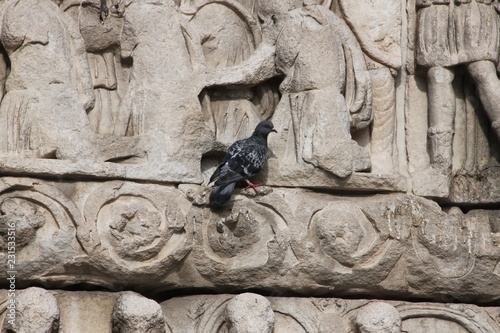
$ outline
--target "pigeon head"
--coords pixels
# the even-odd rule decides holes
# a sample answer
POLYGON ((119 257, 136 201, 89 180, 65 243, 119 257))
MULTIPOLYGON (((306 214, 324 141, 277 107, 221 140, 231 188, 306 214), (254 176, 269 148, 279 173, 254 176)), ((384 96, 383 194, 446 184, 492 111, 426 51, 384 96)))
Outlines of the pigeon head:
POLYGON ((261 121, 257 126, 253 134, 251 135, 254 137, 258 137, 267 138, 268 134, 272 132, 273 132, 277 133, 272 122, 267 120, 265 121, 261 121))

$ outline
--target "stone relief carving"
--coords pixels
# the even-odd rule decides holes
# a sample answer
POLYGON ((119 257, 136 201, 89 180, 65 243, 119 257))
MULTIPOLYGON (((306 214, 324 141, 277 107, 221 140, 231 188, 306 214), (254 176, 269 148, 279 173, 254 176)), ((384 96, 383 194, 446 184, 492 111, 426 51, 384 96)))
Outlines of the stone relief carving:
POLYGON ((370 141, 370 147, 372 166, 372 172, 385 173, 394 173, 397 169, 396 131, 397 112, 396 107, 396 85, 395 78, 397 71, 402 67, 401 44, 402 26, 401 9, 403 4, 399 1, 388 1, 384 2, 360 1, 354 2, 342 0, 338 5, 343 17, 352 29, 365 53, 365 57, 371 80, 372 94, 373 121, 371 126, 370 141))
POLYGON ((338 201, 320 205, 314 204, 306 210, 300 209, 296 221, 310 220, 305 231, 300 222, 296 225, 301 229, 296 231, 300 236, 292 240, 292 247, 300 262, 296 268, 308 275, 312 276, 314 280, 323 285, 330 285, 332 281, 355 278, 358 289, 365 284, 366 272, 370 271, 369 281, 383 281, 399 259, 402 249, 398 241, 390 238, 389 231, 381 220, 371 222, 358 207, 349 202, 338 201))
MULTIPOLYGON (((261 32, 258 24, 251 12, 244 5, 234 1, 199 1, 189 6, 187 2, 180 6, 184 13, 194 12, 190 21, 196 31, 200 32, 200 39, 207 68, 224 68, 236 65, 249 58, 261 40, 261 32)), ((215 89, 217 90, 204 92, 202 106, 211 119, 210 123, 218 141, 228 146, 236 140, 245 139, 248 135, 269 111, 260 109, 255 103, 259 92, 252 89, 215 89)), ((272 98, 272 91, 263 93, 265 97, 272 98)))
MULTIPOLYGON (((0 213, 2 244, 3 251, 0 256, 6 263, 8 253, 9 235, 8 231, 13 230, 15 234, 15 258, 12 262, 16 269, 25 272, 27 278, 36 276, 40 281, 53 279, 57 280, 57 277, 44 277, 44 273, 68 262, 74 257, 83 254, 80 244, 76 241, 76 226, 81 223, 81 217, 78 210, 72 201, 66 198, 57 188, 35 180, 25 179, 3 178, 0 184, 0 213)), ((2 274, 6 274, 5 270, 2 274)))
POLYGON ((274 331, 274 314, 271 308, 271 303, 264 297, 256 294, 246 293, 235 296, 226 304, 226 321, 229 333, 270 333, 274 331))
POLYGON ((198 271, 212 281, 222 283, 233 283, 237 282, 245 284, 251 284, 253 280, 250 276, 254 275, 259 280, 258 273, 278 269, 285 256, 289 240, 287 223, 281 214, 263 202, 257 203, 249 200, 239 203, 235 203, 231 211, 215 213, 205 209, 198 212, 195 228, 196 247, 194 249, 195 264, 198 271), (245 277, 241 281, 240 277, 245 277))
POLYGON ((113 134, 113 130, 117 117, 120 96, 126 86, 122 77, 126 75, 127 65, 121 63, 119 57, 120 34, 123 26, 123 4, 112 5, 107 16, 101 20, 99 15, 100 5, 97 1, 82 2, 78 1, 62 1, 60 8, 75 20, 84 41, 87 53, 87 58, 95 96, 95 105, 87 114, 93 131, 100 134, 113 134))
POLYGON ((495 92, 499 85, 496 67, 498 60, 498 16, 493 1, 417 1, 416 28, 416 61, 426 72, 428 124, 426 123, 429 149, 429 168, 416 174, 414 180, 418 194, 446 197, 450 195, 450 183, 452 174, 461 173, 458 179, 468 179, 473 188, 475 182, 481 186, 481 181, 472 181, 467 175, 478 173, 490 178, 489 166, 498 164, 497 152, 490 152, 489 145, 495 146, 498 138, 497 121, 499 114, 495 92), (439 179, 441 189, 428 183, 430 178, 439 179), (488 130, 487 118, 492 129, 488 130))
POLYGON ((273 3, 259 4, 260 15, 265 21, 263 42, 250 59, 231 70, 212 74, 209 85, 251 84, 257 83, 277 75, 284 75, 284 80, 280 85, 281 99, 272 117, 278 131, 277 145, 269 145, 284 168, 302 167, 308 163, 344 178, 354 172, 369 169, 370 163, 368 153, 351 139, 350 127, 359 128, 366 127, 371 121, 371 92, 368 73, 357 41, 345 23, 330 11, 319 5, 309 4, 304 7, 293 2, 283 5, 278 5, 273 3), (353 71, 354 90, 346 92, 347 98, 341 94, 346 85, 345 78, 347 71, 353 71), (323 46, 320 57, 319 45, 323 46), (331 142, 327 147, 323 142, 331 142), (317 68, 323 69, 320 73, 317 68))
POLYGON ((401 304, 396 306, 400 314, 403 321, 403 329, 410 333, 417 332, 417 327, 423 325, 430 328, 432 332, 442 331, 473 332, 499 332, 498 321, 495 323, 491 316, 485 313, 480 311, 475 307, 469 307, 458 304, 440 305, 442 304, 431 304, 427 303, 424 307, 416 304, 401 304))
POLYGON ((36 287, 32 287, 21 291, 16 297, 15 300, 17 307, 15 308, 16 316, 15 326, 8 322, 8 320, 4 320, 2 327, 2 332, 28 332, 55 333, 59 332, 60 326, 60 309, 56 299, 49 291, 36 287))
POLYGON ((90 144, 91 131, 85 112, 94 105, 94 97, 82 38, 67 17, 61 13, 52 1, 7 1, 2 3, 2 26, 1 39, 11 67, 5 85, 6 93, 2 100, 0 115, 2 128, 1 149, 2 153, 30 154, 36 157, 47 157, 53 155, 63 158, 75 159, 83 155, 90 159, 95 148, 90 144), (37 14, 31 20, 30 25, 24 22, 23 17, 27 11, 37 14), (56 64, 53 60, 56 56, 59 60, 56 64), (78 150, 75 145, 80 145, 78 150))
MULTIPOLYGON (((473 305, 457 304, 444 305, 432 303, 415 303, 392 301, 343 300, 330 298, 318 299, 267 297, 274 316, 274 332, 314 333, 319 332, 349 333, 382 332, 394 333, 407 332, 418 332, 427 329, 431 332, 498 332, 500 327, 486 310, 473 305)), ((226 314, 232 302, 243 296, 259 298, 263 296, 248 294, 232 295, 204 296, 200 297, 183 297, 162 302, 162 307, 172 332, 183 332, 189 326, 192 331, 195 326, 198 332, 227 332, 228 320, 226 314)), ((269 323, 267 312, 261 312, 260 317, 260 323, 269 323)), ((244 332, 253 329, 248 324, 244 332)))
POLYGON ((125 272, 129 274, 164 274, 171 269, 191 251, 193 239, 193 221, 189 221, 189 202, 177 193, 167 188, 163 189, 154 185, 141 186, 137 184, 125 183, 117 181, 102 185, 89 194, 84 206, 84 214, 86 222, 89 226, 82 238, 90 240, 85 249, 93 255, 97 265, 103 269, 118 274, 125 272))
POLYGON ((137 293, 129 292, 125 292, 118 297, 118 298, 113 309, 112 320, 114 333, 129 333, 138 332, 161 333, 167 333, 164 318, 160 305, 156 302, 146 298, 137 293))
MULTIPOLYGON (((20 291, 19 298, 20 305, 25 310, 17 327, 17 331, 44 332, 61 332, 69 328, 76 333, 91 329, 106 332, 169 332, 173 333, 188 332, 268 332, 316 333, 403 332, 416 333, 425 329, 431 332, 452 332, 493 333, 500 332, 500 324, 495 319, 500 313, 500 307, 483 307, 467 304, 446 304, 419 302, 365 300, 347 300, 329 298, 264 297, 258 294, 248 293, 236 295, 205 295, 174 297, 159 304, 153 300, 132 292, 113 293, 109 292, 93 292, 49 291, 34 287, 20 291), (43 310, 35 304, 41 299, 45 301, 43 310), (70 320, 79 319, 79 326, 75 326, 70 320), (92 304, 93 299, 94 307, 84 305, 92 304), (259 331, 256 325, 262 325, 259 331)), ((5 319, 2 332, 9 328, 5 319)))
MULTIPOLYGON (((143 330, 158 332, 348 332, 500 332, 500 309, 455 303, 498 303, 500 278, 500 149, 500 116, 498 96, 499 5, 496 0, 327 1, 299 0, 142 0, 126 1, 104 0, 0 0, 0 250, 0 260, 7 261, 9 227, 14 225, 19 289, 35 285, 51 288, 135 290, 160 300, 165 293, 199 290, 221 293, 251 290, 271 295, 348 296, 352 299, 271 297, 254 294, 175 297, 160 304, 136 293, 46 291, 38 287, 18 291, 19 328, 4 324, 1 331, 79 332, 82 328, 105 332, 132 332, 143 330), (268 186, 255 191, 237 190, 233 201, 219 210, 206 206, 210 189, 202 184, 229 144, 246 136, 261 119, 272 119, 280 134, 270 139, 271 159, 260 177, 268 186), (441 303, 353 300, 361 294, 376 298, 423 298, 441 303)), ((0 319, 6 318, 6 302, 0 303, 0 319)))
MULTIPOLYGON (((402 4, 396 1, 382 4, 368 3, 370 20, 358 14, 362 5, 344 1, 326 2, 320 7, 312 3, 291 3, 280 10, 269 3, 222 1, 183 1, 162 4, 108 3, 109 13, 101 20, 99 2, 61 1, 58 10, 50 1, 37 4, 61 19, 50 28, 58 31, 59 41, 24 44, 37 55, 18 50, 15 35, 28 36, 32 25, 20 29, 14 24, 3 31, 5 95, 2 100, 5 131, 3 153, 10 157, 3 164, 6 169, 21 172, 52 169, 53 163, 27 163, 18 157, 37 157, 67 159, 77 164, 66 165, 71 173, 96 174, 83 160, 116 162, 125 166, 107 166, 98 172, 105 177, 132 175, 141 179, 201 182, 198 164, 201 156, 249 134, 245 131, 261 118, 271 118, 282 127, 281 136, 272 143, 276 158, 270 162, 270 184, 283 185, 293 177, 295 185, 307 186, 313 184, 348 190, 352 188, 406 190, 398 172, 406 173, 400 123, 417 124, 407 130, 409 165, 415 193, 463 201, 478 200, 458 189, 468 185, 489 203, 498 200, 485 189, 489 186, 498 187, 494 172, 495 150, 492 161, 488 148, 495 139, 481 135, 483 107, 493 125, 496 116, 491 98, 495 85, 497 19, 493 4, 473 1, 458 5, 427 2, 402 4), (487 21, 484 55, 466 45, 440 50, 449 28, 443 25, 434 44, 422 22, 435 19, 450 12, 450 22, 460 21, 462 17, 475 17, 466 25, 461 24, 458 34, 475 38, 467 32, 487 21), (411 99, 414 65, 409 51, 416 45, 416 64, 427 69, 428 124, 427 115, 401 110, 401 91, 396 81, 405 78, 400 69, 407 65, 410 75, 407 88, 411 99), (152 12, 160 16, 171 15, 177 29, 170 29, 161 43, 155 35, 149 37, 159 49, 152 56, 142 51, 147 37, 136 38, 137 34, 151 24, 152 12), (53 49, 66 54, 67 63, 41 79, 25 69, 45 53, 48 60, 53 49), (467 102, 474 94, 473 85, 461 98, 451 80, 463 80, 457 65, 466 63, 481 103, 467 102), (46 84, 52 77, 69 85, 56 84, 68 97, 65 117, 51 116, 62 112, 52 105, 63 96, 46 84), (256 77, 238 78, 235 74, 242 64, 254 64, 262 69, 256 77), (289 39, 286 34, 301 22, 315 23, 295 31, 305 34, 315 31, 314 38, 289 39), (422 143, 412 143, 421 127, 429 128, 430 156, 422 143), (315 52, 327 52, 320 45, 343 45, 336 61, 334 56, 315 56, 315 52), (355 173, 344 182, 317 171, 323 169, 344 177, 355 171, 369 169, 371 164, 371 173, 355 173), (327 78, 326 71, 315 73, 314 67, 345 69, 345 75, 327 78), (433 95, 446 97, 447 110, 433 104, 433 95), (318 42, 329 33, 337 34, 336 41, 318 42), (275 61, 262 62, 271 49, 275 50, 275 61), (139 96, 151 91, 164 91, 160 96, 139 96), (260 83, 273 74, 281 78, 272 82, 260 83), (138 24, 144 14, 150 18, 142 27, 138 24), (342 119, 338 121, 330 109, 339 110, 342 119), (202 91, 203 86, 215 84, 221 87, 202 91), (70 141, 79 143, 68 148, 58 147, 70 141), (210 68, 208 84, 201 73, 210 68), (289 51, 294 49, 301 54, 296 60, 289 51), (433 170, 424 172, 426 158, 433 170), (294 168, 297 158, 303 161, 300 169, 294 168), (280 96, 275 95, 277 86, 282 79, 280 96), (442 178, 437 163, 447 170, 442 178), (335 92, 326 91, 334 86, 325 82, 336 82, 335 92), (483 175, 480 181, 472 176, 478 171, 483 175), (148 65, 159 70, 147 74, 148 65), (329 18, 321 24, 318 14, 329 18), (330 6, 341 18, 327 11, 330 6), (452 163, 455 179, 449 177, 452 163), (324 132, 318 124, 329 124, 324 132), (448 122, 442 126, 433 124, 440 121, 448 122), (416 40, 413 46, 412 35, 416 31, 416 40), (161 77, 161 71, 173 73, 161 77), (38 105, 46 111, 34 111, 38 105), (447 56, 436 60, 443 51, 447 56), (213 71, 219 72, 218 78, 213 77, 213 71), (303 107, 310 111, 301 115, 303 107), (32 91, 43 96, 35 98, 32 91), (311 172, 314 179, 305 178, 311 172), (134 167, 138 162, 145 167, 134 167)), ((5 25, 18 14, 7 1, 3 6, 5 25)), ((404 108, 414 108, 409 100, 404 108)))
POLYGON ((281 7, 271 3, 224 1, 109 2, 102 8, 103 1, 60 1, 58 6, 47 0, 31 4, 9 1, 2 4, 3 87, 0 113, 3 119, 2 170, 17 173, 49 173, 199 183, 205 168, 209 168, 227 144, 248 135, 247 129, 260 119, 271 119, 281 128, 279 137, 270 143, 275 157, 270 162, 269 184, 303 186, 317 185, 339 189, 407 191, 405 176, 413 179, 412 190, 419 195, 447 198, 453 202, 495 202, 499 199, 486 188, 499 186, 495 172, 498 161, 494 135, 483 134, 488 121, 494 129, 497 121, 493 93, 498 81, 496 77, 498 21, 495 3, 474 1, 462 3, 420 2, 352 3, 345 1, 291 2, 281 7), (41 7, 31 25, 21 25, 14 19, 34 6, 41 7), (65 55, 57 68, 48 67, 44 74, 36 70, 38 64, 49 63, 53 52, 65 55), (434 43, 428 34, 426 21, 439 23, 439 37, 434 43), (484 27, 484 47, 473 49, 476 27, 484 27), (418 105, 411 100, 417 93, 415 84, 422 84, 426 102, 418 105), (480 195, 464 194, 463 186, 468 186, 480 195), (165 25, 165 33, 150 33, 150 25, 162 30, 165 25), (448 37, 447 32, 457 25, 457 37, 448 37), (165 17, 171 17, 172 30, 164 24, 165 17), (427 77, 425 82, 418 77, 424 70, 427 77), (42 38, 48 28, 52 39, 42 38), (53 17, 50 24, 43 24, 45 17, 53 17), (445 98, 443 108, 436 100, 445 98), (329 177, 330 172, 345 179, 329 177), (72 161, 67 164, 49 159, 72 161), (430 150, 427 154, 427 131, 430 150), (462 75, 463 68, 471 80, 462 75), (406 122, 406 134, 401 124, 406 122))
POLYGON ((387 303, 379 302, 372 302, 360 309, 357 313, 354 322, 357 329, 360 333, 401 333, 401 318, 397 309, 393 306, 387 303))
MULTIPOLYGON (((131 287, 141 280, 141 290, 152 292, 197 287, 219 291, 246 288, 291 292, 306 295, 313 290, 315 294, 355 295, 361 292, 375 297, 393 293, 444 300, 456 299, 469 302, 498 300, 495 286, 500 282, 498 210, 472 210, 465 214, 457 208, 444 211, 435 202, 414 196, 390 194, 371 197, 337 196, 296 189, 274 188, 272 193, 255 197, 238 194, 230 209, 214 210, 208 207, 192 205, 186 197, 190 188, 116 181, 79 183, 3 177, 0 190, 0 221, 16 224, 17 239, 16 268, 23 273, 19 281, 51 287, 55 284, 69 286, 87 283, 115 290, 131 287)), ((4 246, 8 242, 6 225, 0 231, 4 246)), ((2 259, 7 260, 7 251, 2 251, 2 259)))
MULTIPOLYGON (((3 201, 0 208, 2 227, 2 235, 4 239, 8 239, 8 227, 14 226, 16 233, 16 244, 18 248, 23 248, 35 239, 37 230, 45 224, 45 219, 41 210, 38 206, 33 204, 28 201, 16 198, 8 198, 3 201)), ((7 242, 3 241, 2 248, 5 251, 7 247, 7 242)))

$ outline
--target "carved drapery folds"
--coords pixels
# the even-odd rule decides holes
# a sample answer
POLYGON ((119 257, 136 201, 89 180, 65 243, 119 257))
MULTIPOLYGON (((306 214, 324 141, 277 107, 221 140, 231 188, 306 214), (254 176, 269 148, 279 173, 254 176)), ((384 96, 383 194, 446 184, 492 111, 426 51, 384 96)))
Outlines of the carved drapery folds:
POLYGON ((222 0, 218 1, 110 2, 108 15, 101 20, 99 1, 61 1, 59 6, 47 0, 30 3, 12 0, 2 3, 2 77, 0 170, 17 174, 48 174, 129 178, 157 181, 201 183, 227 145, 246 136, 258 120, 271 119, 280 131, 269 144, 273 153, 266 178, 270 185, 321 187, 345 190, 413 191, 417 195, 440 197, 459 204, 496 202, 497 174, 498 157, 496 131, 498 117, 495 102, 498 37, 496 3, 482 1, 405 3, 396 1, 382 3, 337 1, 317 4, 298 1, 279 6, 252 1, 222 0), (36 12, 27 25, 21 23, 26 12, 36 12), (51 59, 57 56, 57 66, 51 59))
MULTIPOLYGON (((499 309, 445 302, 499 302, 500 268, 500 82, 497 71, 500 42, 499 0, 174 0, 1 0, 0 5, 0 258, 17 276, 19 328, 4 324, 3 331, 14 329, 50 332, 75 331, 87 325, 97 332, 336 332, 421 332, 499 332, 499 309), (278 132, 269 138, 270 159, 255 180, 268 186, 243 189, 238 183, 231 200, 221 207, 209 206, 209 178, 232 142, 247 137, 260 120, 271 120, 278 132), (358 296, 386 299, 427 299, 442 303, 355 300, 358 296), (186 290, 202 290, 220 295, 172 298, 186 290), (82 289, 106 288, 109 292, 54 291, 59 288, 82 289), (281 298, 253 294, 227 295, 250 290, 281 298), (33 298, 48 304, 45 314, 33 298), (94 297, 99 300, 99 307, 89 307, 94 297), (82 313, 97 321, 86 324, 82 313)), ((0 270, 0 278, 6 287, 9 270, 0 270)), ((0 314, 10 310, 0 301, 0 314)))

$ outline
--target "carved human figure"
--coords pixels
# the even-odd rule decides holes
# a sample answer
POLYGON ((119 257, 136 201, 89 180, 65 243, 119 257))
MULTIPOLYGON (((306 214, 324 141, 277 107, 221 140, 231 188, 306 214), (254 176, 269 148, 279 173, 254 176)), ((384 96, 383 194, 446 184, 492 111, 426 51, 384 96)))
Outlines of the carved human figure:
MULTIPOLYGON (((195 72, 203 62, 201 48, 195 46, 191 35, 186 32, 189 28, 173 2, 169 0, 161 2, 150 0, 139 0, 131 3, 124 11, 124 23, 121 39, 121 55, 123 59, 132 58, 133 62, 129 86, 120 106, 119 118, 115 125, 114 135, 138 135, 158 131, 172 132, 178 133, 183 121, 187 120, 185 108, 194 104, 181 105, 180 98, 187 95, 184 99, 196 97, 200 89, 195 86, 196 77, 195 72), (192 54, 191 47, 198 51, 192 54)), ((194 110, 198 112, 201 118, 201 112, 195 106, 194 110)))
POLYGON ((130 74, 130 82, 121 103, 114 129, 114 135, 146 136, 145 144, 149 160, 159 162, 164 168, 169 161, 172 168, 182 166, 182 174, 193 177, 199 173, 198 163, 202 155, 212 143, 212 134, 206 126, 198 98, 202 85, 199 81, 199 75, 204 63, 203 55, 197 35, 188 25, 176 6, 172 1, 138 0, 130 3, 124 10, 124 23, 121 39, 121 58, 132 59, 133 63, 130 74))
POLYGON ((62 13, 55 3, 49 0, 7 0, 0 3, 2 16, 0 24, 0 39, 9 59, 10 71, 5 84, 6 93, 0 107, 0 152, 5 154, 22 155, 30 157, 53 157, 76 160, 93 154, 91 142, 92 133, 86 113, 94 105, 94 95, 83 41, 71 19, 62 13))
MULTIPOLYGON (((280 88, 282 96, 272 118, 277 127, 279 137, 271 148, 280 163, 285 166, 302 165, 308 163, 344 178, 354 171, 370 169, 370 159, 366 150, 351 139, 350 127, 361 128, 369 125, 372 118, 370 80, 359 45, 344 21, 327 9, 310 1, 295 0, 281 1, 259 1, 259 15, 264 21, 264 31, 263 40, 252 57, 233 69, 210 74, 207 85, 256 84, 274 76, 285 76, 280 88), (354 71, 355 90, 352 101, 341 94, 346 88, 346 72, 348 68, 354 71)), ((345 96, 351 96, 349 91, 345 96)))
MULTIPOLYGON (((206 66, 210 68, 222 68, 236 65, 249 58, 255 49, 256 44, 257 32, 250 29, 250 24, 254 23, 255 27, 257 22, 247 22, 252 18, 250 12, 242 5, 235 1, 231 2, 231 7, 224 3, 207 3, 202 0, 190 23, 199 34, 206 61, 206 66)), ((212 118, 217 141, 227 145, 244 138, 262 119, 258 109, 251 100, 256 96, 251 88, 241 88, 239 89, 215 89, 209 92, 204 92, 202 104, 212 118)))
POLYGON ((373 173, 382 173, 389 174, 394 172, 397 164, 397 152, 395 148, 396 136, 396 82, 395 77, 402 66, 401 53, 401 38, 402 26, 401 9, 403 2, 399 0, 378 1, 364 0, 356 1, 338 0, 339 11, 351 28, 356 36, 364 53, 370 74, 373 97, 372 103, 374 118, 370 130, 370 148, 373 173))
POLYGON ((475 84, 477 92, 495 133, 500 139, 500 82, 496 73, 496 64, 498 60, 499 36, 499 27, 498 18, 493 1, 489 0, 417 0, 418 18, 417 45, 417 63, 427 68, 428 100, 428 136, 430 143, 431 167, 443 174, 451 173, 452 157, 452 144, 454 133, 455 105, 455 96, 452 85, 454 78, 454 66, 463 65, 475 84))
POLYGON ((227 303, 226 310, 226 321, 228 329, 228 333, 272 333, 274 325, 274 313, 272 309, 269 300, 259 294, 245 293, 236 296, 227 303))
POLYGON ((90 124, 94 132, 101 134, 112 134, 117 115, 120 98, 118 91, 118 85, 119 77, 126 74, 126 66, 119 66, 119 54, 120 34, 123 24, 120 10, 124 10, 121 1, 113 0, 113 5, 107 8, 102 19, 100 14, 107 2, 102 0, 85 1, 75 0, 64 0, 60 6, 63 11, 73 18, 78 26, 84 40, 96 98, 95 106, 88 113, 90 124))
POLYGON ((397 309, 393 306, 384 302, 372 302, 363 307, 358 311, 354 321, 358 333, 401 333, 401 326, 402 322, 401 317, 397 309))
POLYGON ((337 207, 327 208, 317 213, 314 217, 314 221, 316 225, 316 235, 320 241, 319 245, 323 252, 332 258, 344 265, 352 267, 359 259, 357 255, 361 243, 366 236, 366 232, 361 225, 359 220, 365 217, 363 216, 360 217, 357 211, 353 211, 350 206, 344 206, 344 211, 339 210, 337 207))

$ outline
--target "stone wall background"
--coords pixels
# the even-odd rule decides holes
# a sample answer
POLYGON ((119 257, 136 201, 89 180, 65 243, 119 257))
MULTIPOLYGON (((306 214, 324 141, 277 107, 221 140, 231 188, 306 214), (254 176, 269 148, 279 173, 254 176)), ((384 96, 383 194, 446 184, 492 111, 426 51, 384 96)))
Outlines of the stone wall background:
POLYGON ((0 256, 6 267, 0 271, 2 332, 411 332, 500 332, 500 149, 500 81, 497 74, 499 37, 498 1, 356 1, 162 0, 96 1, 2 0, 0 12, 0 256), (230 202, 220 208, 209 204, 210 176, 233 141, 248 137, 260 120, 272 120, 279 133, 269 135, 270 160, 254 180, 266 184, 254 190, 237 188, 230 202))

